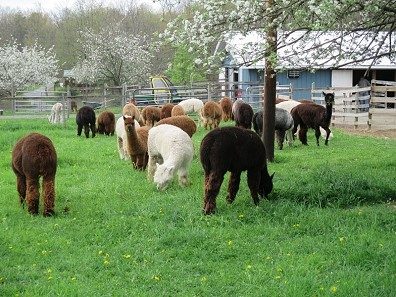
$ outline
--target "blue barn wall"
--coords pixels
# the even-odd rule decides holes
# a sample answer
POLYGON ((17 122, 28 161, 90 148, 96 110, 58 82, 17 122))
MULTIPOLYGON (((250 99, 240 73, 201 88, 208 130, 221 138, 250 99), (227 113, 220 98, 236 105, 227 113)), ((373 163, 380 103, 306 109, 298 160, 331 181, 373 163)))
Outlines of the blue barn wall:
MULTIPOLYGON (((313 73, 305 70, 300 72, 300 76, 297 78, 290 78, 287 76, 287 72, 277 73, 277 83, 280 85, 287 85, 292 84, 293 92, 292 97, 294 100, 309 99, 311 98, 311 93, 312 83, 315 82, 315 88, 326 88, 331 86, 331 70, 318 70, 313 73)), ((263 70, 261 69, 251 69, 241 68, 239 74, 239 78, 240 86, 245 92, 249 82, 255 82, 262 81, 262 74, 258 72, 263 70)))

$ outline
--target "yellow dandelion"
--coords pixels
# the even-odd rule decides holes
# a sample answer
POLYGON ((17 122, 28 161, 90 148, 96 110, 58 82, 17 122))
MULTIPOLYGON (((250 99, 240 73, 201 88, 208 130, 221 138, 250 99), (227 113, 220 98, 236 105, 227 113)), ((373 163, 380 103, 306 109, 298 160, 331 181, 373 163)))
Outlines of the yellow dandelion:
POLYGON ((160 281, 160 276, 157 276, 157 275, 152 278, 156 281, 160 281))
POLYGON ((103 253, 103 251, 101 250, 97 253, 100 255, 104 254, 103 253))
POLYGON ((293 227, 296 228, 300 227, 300 224, 296 223, 298 224, 293 224, 293 227))
POLYGON ((332 286, 330 289, 330 290, 332 293, 336 293, 337 291, 337 287, 336 286, 332 286))
POLYGON ((207 281, 207 277, 205 276, 204 275, 201 279, 201 282, 206 282, 207 281))
POLYGON ((251 269, 253 267, 251 265, 247 265, 246 269, 251 269))
POLYGON ((75 275, 74 277, 71 278, 71 280, 75 281, 76 279, 75 275))
POLYGON ((237 217, 242 218, 245 216, 242 214, 241 214, 237 217))
POLYGON ((49 267, 46 272, 46 273, 50 274, 48 273, 52 273, 52 271, 49 267))
POLYGON ((132 258, 131 257, 131 255, 130 254, 126 254, 122 256, 126 259, 132 258))
POLYGON ((268 256, 267 255, 266 260, 271 260, 271 258, 272 257, 268 256))
POLYGON ((280 279, 281 277, 282 276, 279 275, 275 276, 275 279, 280 279))
POLYGON ((347 239, 344 237, 340 237, 339 239, 340 243, 342 243, 347 239))
POLYGON ((232 243, 232 240, 229 240, 228 243, 228 245, 232 245, 233 241, 232 243))
POLYGON ((104 266, 105 265, 109 265, 110 261, 106 259, 106 260, 103 261, 104 266))

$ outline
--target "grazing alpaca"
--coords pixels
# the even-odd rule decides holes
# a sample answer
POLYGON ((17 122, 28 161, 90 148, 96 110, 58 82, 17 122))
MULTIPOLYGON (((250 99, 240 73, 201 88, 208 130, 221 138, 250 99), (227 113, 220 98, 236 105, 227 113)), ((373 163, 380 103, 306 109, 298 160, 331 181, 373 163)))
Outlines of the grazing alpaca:
POLYGON ((110 135, 112 136, 114 135, 115 127, 115 116, 113 112, 109 111, 102 111, 104 112, 100 113, 97 119, 97 132, 100 134, 104 134, 108 136, 110 135))
POLYGON ((334 101, 334 93, 326 93, 322 92, 325 98, 326 107, 316 104, 300 104, 295 107, 291 110, 291 114, 293 118, 294 122, 293 134, 297 131, 297 127, 300 126, 299 134, 299 138, 303 145, 307 145, 307 132, 308 128, 312 128, 315 130, 315 134, 318 147, 319 145, 319 138, 321 134, 319 128, 322 127, 326 132, 325 145, 328 145, 328 140, 331 132, 329 128, 330 123, 332 114, 332 108, 334 101))
POLYGON ((259 196, 267 196, 272 190, 273 185, 272 181, 273 175, 269 176, 267 168, 265 148, 260 138, 255 132, 238 127, 233 127, 229 126, 212 130, 202 139, 200 150, 200 158, 205 174, 205 194, 203 210, 206 215, 214 212, 216 207, 216 198, 218 194, 226 172, 231 172, 228 188, 227 202, 232 203, 235 199, 236 195, 239 189, 241 171, 247 171, 247 180, 251 195, 255 204, 259 204, 259 196))
POLYGON ((161 119, 162 119, 166 118, 171 117, 172 110, 175 105, 171 103, 168 103, 164 105, 161 108, 160 120, 161 119))
MULTIPOLYGON (((283 144, 285 137, 286 131, 288 134, 289 146, 291 146, 293 137, 292 138, 293 119, 290 113, 283 109, 276 107, 275 114, 275 135, 277 139, 279 149, 281 150, 283 148, 283 144)), ((254 114, 253 119, 253 127, 256 132, 260 137, 263 133, 263 111, 261 110, 254 114)))
POLYGON ((78 109, 76 101, 72 100, 70 102, 70 108, 72 112, 77 112, 78 109))
POLYGON ((168 124, 173 125, 178 127, 184 131, 191 137, 196 132, 197 128, 197 127, 193 119, 186 115, 182 115, 180 116, 174 116, 167 118, 163 119, 156 123, 155 127, 156 126, 163 124, 168 124))
POLYGON ((139 123, 140 119, 140 114, 139 110, 133 102, 135 102, 136 101, 132 101, 124 105, 122 112, 122 115, 126 116, 130 116, 135 118, 139 123))
POLYGON ((182 107, 185 113, 186 114, 194 112, 199 113, 199 111, 203 108, 204 104, 202 101, 202 100, 194 98, 191 98, 183 100, 177 104, 182 107))
POLYGON ((129 154, 132 161, 133 166, 135 169, 144 170, 146 167, 148 159, 147 152, 147 143, 149 127, 145 126, 137 128, 136 129, 134 117, 128 117, 124 116, 124 125, 126 133, 127 139, 127 149, 129 154))
POLYGON ((178 105, 175 105, 172 109, 171 114, 172 118, 174 116, 178 116, 185 115, 185 113, 182 107, 178 105))
POLYGON ((93 139, 95 136, 96 130, 95 126, 96 120, 96 116, 94 111, 92 107, 88 106, 82 106, 78 111, 76 117, 76 122, 78 127, 77 130, 77 135, 81 137, 82 129, 84 126, 84 131, 86 138, 89 138, 89 130, 91 130, 93 139))
POLYGON ((62 103, 58 102, 54 104, 51 109, 51 113, 49 117, 48 115, 49 122, 53 124, 59 123, 63 123, 64 122, 63 107, 62 103))
POLYGON ((235 107, 235 112, 233 112, 236 127, 241 127, 247 129, 251 129, 253 116, 254 114, 252 107, 248 104, 243 102, 239 104, 235 107))
POLYGON ((226 122, 227 121, 232 119, 232 106, 233 104, 230 98, 228 97, 223 97, 219 102, 220 106, 222 110, 222 120, 226 122))
POLYGON ((150 180, 154 179, 154 183, 156 184, 158 190, 164 190, 172 180, 174 175, 177 173, 180 185, 184 186, 188 185, 188 170, 192 162, 194 151, 193 142, 186 132, 176 126, 165 124, 163 124, 150 129, 148 139, 148 153, 149 157, 148 166, 148 179, 150 180))
POLYGON ((141 113, 141 117, 144 124, 145 125, 151 128, 152 127, 154 126, 156 122, 158 122, 161 118, 161 110, 159 107, 153 106, 145 106, 141 113))
MULTIPOLYGON (((127 137, 126 131, 124 125, 124 119, 122 115, 117 121, 116 123, 116 127, 115 131, 117 136, 117 146, 119 154, 121 160, 126 160, 130 159, 130 154, 129 156, 127 137)), ((139 128, 140 124, 135 120, 135 128, 139 128)), ((126 116, 124 117, 129 117, 127 116, 126 116)))
POLYGON ((56 151, 50 139, 43 135, 36 133, 31 133, 18 141, 15 146, 12 152, 12 168, 17 178, 17 188, 19 195, 19 199, 21 204, 27 203, 29 213, 34 214, 38 214, 40 193, 39 188, 39 181, 41 175, 42 177, 42 192, 44 203, 44 207, 43 216, 50 216, 54 214, 55 188, 55 178, 57 167, 57 156, 56 151))
POLYGON ((218 127, 222 116, 222 110, 219 104, 213 101, 207 101, 204 105, 202 109, 200 111, 200 116, 202 123, 203 127, 206 129, 213 129, 218 127))

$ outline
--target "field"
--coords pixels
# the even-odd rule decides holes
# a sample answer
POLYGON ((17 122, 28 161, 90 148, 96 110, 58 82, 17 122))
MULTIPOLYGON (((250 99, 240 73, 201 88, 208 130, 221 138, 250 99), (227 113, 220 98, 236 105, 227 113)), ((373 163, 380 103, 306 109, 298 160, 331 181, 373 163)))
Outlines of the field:
POLYGON ((309 132, 308 147, 296 142, 294 146, 275 151, 275 162, 268 165, 270 174, 275 172, 273 193, 258 206, 254 206, 246 184, 246 175, 242 175, 241 186, 235 202, 230 205, 225 202, 228 174, 217 199, 217 213, 206 217, 201 212, 203 201, 203 171, 199 161, 199 144, 205 133, 201 128, 193 137, 196 153, 190 173, 191 185, 183 189, 175 182, 165 192, 158 192, 153 184, 148 183, 145 172, 134 171, 130 162, 119 160, 115 137, 98 136, 93 138, 76 137, 76 127, 73 114, 65 127, 50 125, 46 119, 0 119, 0 296, 396 296, 396 139, 347 134, 341 129, 333 129, 335 136, 328 145, 315 146, 313 132, 309 132), (56 183, 55 217, 31 216, 19 205, 14 174, 10 166, 12 148, 19 138, 34 130, 52 138, 58 154, 58 169, 56 183))

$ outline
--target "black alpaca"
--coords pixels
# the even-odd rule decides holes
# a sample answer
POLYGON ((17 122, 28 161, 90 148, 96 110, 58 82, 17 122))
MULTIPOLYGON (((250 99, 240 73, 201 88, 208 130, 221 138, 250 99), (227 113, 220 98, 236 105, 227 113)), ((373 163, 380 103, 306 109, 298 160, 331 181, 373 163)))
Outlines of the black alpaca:
POLYGON ((253 131, 238 127, 229 127, 215 128, 202 139, 200 150, 200 158, 205 174, 205 193, 203 210, 206 215, 214 212, 216 207, 216 198, 218 194, 226 172, 231 171, 230 181, 229 179, 227 202, 233 203, 239 189, 241 171, 247 171, 247 180, 251 195, 255 204, 259 204, 259 196, 267 196, 272 190, 273 185, 272 181, 273 175, 269 176, 267 168, 265 148, 259 136, 253 131))
POLYGON ((91 130, 92 134, 92 138, 95 137, 96 129, 95 125, 96 123, 96 118, 95 113, 92 107, 88 106, 82 106, 78 111, 76 117, 76 122, 78 127, 77 131, 77 135, 81 137, 82 130, 84 126, 84 131, 86 138, 89 138, 89 130, 91 130))
POLYGON ((315 134, 318 147, 319 146, 320 128, 321 126, 326 132, 325 145, 328 145, 329 136, 331 132, 329 128, 332 114, 332 107, 334 103, 334 93, 326 93, 322 92, 325 97, 326 108, 318 104, 306 103, 300 104, 296 106, 291 110, 291 114, 293 118, 294 122, 294 126, 292 131, 293 135, 295 134, 299 125, 300 125, 299 138, 303 145, 307 145, 307 133, 309 127, 315 130, 315 134))

